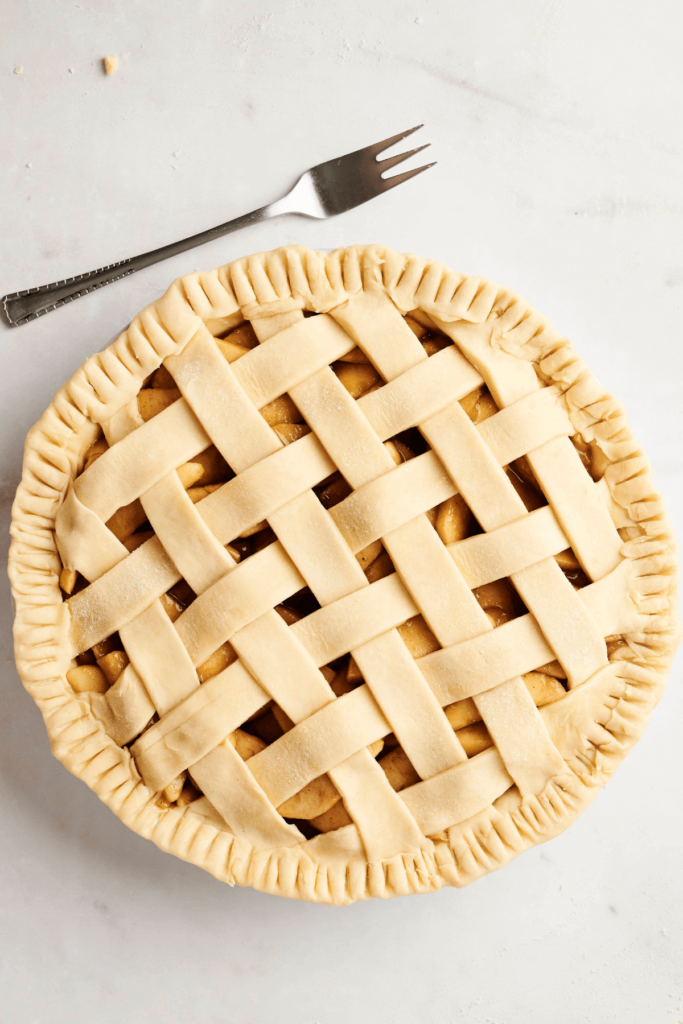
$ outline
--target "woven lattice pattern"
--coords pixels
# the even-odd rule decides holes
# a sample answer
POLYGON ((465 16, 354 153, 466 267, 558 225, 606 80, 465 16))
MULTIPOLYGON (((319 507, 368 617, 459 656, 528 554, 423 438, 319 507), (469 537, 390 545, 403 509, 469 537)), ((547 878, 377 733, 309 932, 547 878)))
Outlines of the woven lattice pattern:
POLYGON ((645 456, 631 436, 623 411, 550 324, 519 297, 491 282, 459 275, 436 263, 371 245, 323 255, 293 246, 180 279, 63 388, 27 440, 23 479, 14 504, 10 571, 17 608, 16 651, 21 677, 43 712, 54 753, 138 833, 223 879, 290 896, 333 903, 463 885, 565 828, 589 802, 641 734, 660 693, 678 638, 675 543, 645 456))
POLYGON ((327 772, 372 861, 412 851, 427 837, 470 817, 515 785, 522 795, 538 793, 568 770, 521 675, 557 660, 571 689, 609 664, 605 639, 625 630, 619 574, 621 542, 605 502, 568 437, 575 433, 555 388, 541 386, 531 365, 499 350, 466 325, 436 324, 446 340, 431 356, 390 299, 380 292, 361 295, 315 317, 297 310, 252 321, 260 345, 231 362, 206 325, 163 364, 179 397, 146 423, 136 398, 103 425, 109 448, 77 478, 56 521, 63 560, 92 583, 69 599, 71 652, 77 656, 118 632, 131 663, 95 708, 113 738, 127 744, 157 716, 131 747, 137 768, 153 793, 166 789, 185 769, 233 832, 264 848, 298 845, 305 837, 276 810, 327 772), (227 737, 272 700, 294 726, 245 762, 227 737), (235 476, 194 505, 177 471, 213 444, 235 476), (495 745, 469 760, 443 708, 470 697, 495 745), (446 547, 426 514, 459 493, 483 531, 446 547), (507 577, 529 611, 495 630, 472 590, 507 577), (421 781, 396 793, 368 748, 393 733, 421 781), (138 498, 154 534, 131 553, 104 524, 138 498), (311 430, 286 445, 259 411, 286 394, 311 430), (525 456, 548 503, 530 513, 502 467, 525 456), (356 401, 330 366, 354 353, 381 379, 356 401), (396 627, 421 614, 440 649, 415 661, 396 627), (363 684, 338 698, 320 669, 350 652, 363 684), (238 565, 229 543, 265 522, 277 538, 238 565), (395 570, 371 585, 355 556, 380 540, 395 570), (486 383, 500 411, 476 427, 459 402, 486 383), (384 442, 416 427, 426 442, 424 453, 397 465, 384 442), (307 586, 320 608, 289 626, 273 609, 307 586), (172 623, 159 599, 183 578, 197 598, 172 623), (328 511, 312 489, 338 470, 352 492, 328 511), (238 659, 201 687, 196 669, 228 641, 238 659), (575 590, 553 556, 572 550, 591 585, 575 590))

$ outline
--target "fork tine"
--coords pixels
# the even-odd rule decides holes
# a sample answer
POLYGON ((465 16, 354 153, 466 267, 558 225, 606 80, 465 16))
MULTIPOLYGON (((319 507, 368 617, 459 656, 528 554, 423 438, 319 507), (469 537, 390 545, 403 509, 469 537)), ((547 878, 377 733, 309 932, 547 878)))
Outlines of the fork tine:
POLYGON ((377 162, 380 170, 382 172, 391 168, 401 162, 429 147, 430 143, 427 143, 410 151, 393 156, 377 162))
POLYGON ((370 146, 366 147, 366 152, 376 156, 389 147, 405 138, 419 129, 424 125, 420 124, 408 130, 370 146))
POLYGON ((398 174, 386 179, 382 179, 382 193, 404 182, 430 168, 434 166, 437 162, 433 162, 415 169, 407 171, 401 174, 398 174))

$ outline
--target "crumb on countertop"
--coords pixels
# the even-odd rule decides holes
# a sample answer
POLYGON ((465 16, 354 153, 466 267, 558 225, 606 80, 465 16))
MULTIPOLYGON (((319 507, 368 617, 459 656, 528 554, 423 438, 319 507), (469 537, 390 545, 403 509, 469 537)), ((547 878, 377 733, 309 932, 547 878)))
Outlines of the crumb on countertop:
POLYGON ((104 69, 106 74, 110 75, 116 72, 118 68, 118 60, 117 56, 113 55, 109 55, 104 57, 103 61, 104 69))

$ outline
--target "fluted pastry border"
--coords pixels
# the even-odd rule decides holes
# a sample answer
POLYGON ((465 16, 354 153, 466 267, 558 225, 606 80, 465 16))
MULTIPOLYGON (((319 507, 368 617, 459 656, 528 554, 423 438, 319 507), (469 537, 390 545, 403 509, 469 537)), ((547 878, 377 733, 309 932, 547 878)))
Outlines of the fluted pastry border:
POLYGON ((651 711, 660 698, 680 633, 677 606, 676 544, 661 496, 653 488, 648 459, 632 437, 622 406, 601 387, 567 341, 530 305, 513 292, 490 281, 453 272, 437 262, 371 244, 321 254, 297 245, 247 257, 209 272, 180 277, 104 351, 88 359, 59 393, 27 437, 22 479, 13 505, 9 570, 16 607, 15 650, 20 677, 42 712, 54 754, 72 773, 84 780, 126 825, 164 849, 207 870, 230 884, 250 885, 265 892, 338 905, 360 899, 433 891, 445 885, 463 886, 564 830, 586 807, 644 731, 651 711), (544 792, 524 802, 514 788, 476 816, 433 838, 430 850, 370 865, 354 849, 331 858, 318 854, 314 841, 293 849, 260 851, 188 808, 160 810, 138 774, 128 751, 113 744, 84 701, 77 700, 66 682, 68 621, 58 584, 60 565, 54 538, 55 515, 98 425, 127 403, 166 356, 181 349, 195 333, 197 323, 238 313, 249 319, 301 308, 321 313, 336 307, 360 291, 385 291, 403 314, 418 309, 441 321, 494 322, 491 344, 533 364, 541 379, 560 388, 570 420, 586 440, 595 440, 608 462, 605 476, 612 498, 630 525, 623 552, 637 562, 632 597, 649 625, 633 635, 615 667, 576 689, 562 701, 564 718, 559 725, 571 739, 571 752, 564 754, 574 774, 562 790, 552 781, 544 792))

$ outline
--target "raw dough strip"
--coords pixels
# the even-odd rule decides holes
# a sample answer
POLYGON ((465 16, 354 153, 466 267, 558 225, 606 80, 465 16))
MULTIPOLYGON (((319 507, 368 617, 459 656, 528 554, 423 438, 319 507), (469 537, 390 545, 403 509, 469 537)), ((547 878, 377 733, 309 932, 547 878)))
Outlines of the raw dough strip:
POLYGON ((181 576, 157 537, 152 537, 88 587, 70 597, 67 602, 70 612, 70 625, 69 636, 73 656, 89 649, 95 644, 110 636, 142 612, 153 602, 180 580, 181 576))
POLYGON ((504 466, 555 439, 561 437, 570 437, 575 431, 562 404, 562 397, 555 385, 528 392, 530 393, 518 401, 501 409, 491 417, 477 425, 477 429, 499 464, 504 466))
POLYGON ((527 453, 528 461, 549 503, 554 510, 584 571, 592 581, 600 580, 620 562, 622 542, 592 479, 582 464, 576 449, 566 436, 549 442, 527 453))
POLYGON ((383 288, 366 289, 349 298, 347 302, 335 308, 331 313, 335 320, 343 326, 347 333, 364 352, 385 380, 392 381, 420 362, 428 363, 428 355, 383 288))
POLYGON ((415 661, 396 630, 392 630, 367 643, 354 649, 354 657, 365 679, 369 681, 369 689, 419 776, 423 779, 436 775, 467 759, 467 755, 415 661))
MULTIPOLYGON (((290 390, 289 394, 313 430, 348 483, 355 489, 379 476, 393 472, 397 468, 391 456, 359 409, 355 401, 330 368, 325 368, 290 390)), ((258 335, 259 322, 255 326, 258 335)))
POLYGON ((461 399, 484 383, 482 377, 462 355, 455 345, 451 345, 427 359, 416 363, 413 367, 380 388, 358 399, 358 405, 382 441, 413 427, 455 401, 461 399))
POLYGON ((222 644, 231 639, 236 632, 304 587, 305 582, 279 542, 275 542, 253 555, 196 598, 175 622, 175 627, 194 665, 199 666, 222 644))
POLYGON ((302 721, 249 760, 250 769, 275 806, 282 804, 313 779, 332 770, 358 751, 365 748, 391 731, 391 726, 376 703, 368 687, 364 685, 335 700, 328 701, 322 708, 302 721))
POLYGON ((253 526, 269 517, 276 511, 321 482, 335 471, 336 467, 314 434, 310 433, 252 466, 197 503, 195 507, 213 534, 223 543, 228 543, 253 526))
POLYGON ((437 533, 424 515, 383 536, 383 543, 400 572, 403 583, 434 634, 442 646, 448 646, 491 629, 491 624, 437 533))
POLYGON ((310 614, 290 627, 291 631, 306 649, 317 666, 322 666, 392 629, 418 613, 417 607, 398 575, 394 573, 310 614))
POLYGON ((177 473, 173 472, 158 483, 141 497, 142 506, 155 533, 182 576, 196 593, 201 594, 234 569, 237 563, 204 521, 201 512, 190 499, 177 473))
POLYGON ((402 526, 438 505, 456 492, 456 487, 435 453, 429 451, 398 466, 391 472, 366 482, 329 511, 352 551, 356 553, 384 535, 402 526))
POLYGON ((567 548, 569 544, 550 506, 544 506, 510 523, 490 532, 475 535, 449 545, 447 549, 468 585, 473 589, 490 582, 508 577, 513 573, 559 553, 567 548))
POLYGON ((269 516, 267 520, 319 603, 324 606, 338 600, 359 589, 367 587, 369 583, 359 563, 348 547, 334 521, 312 491, 307 491, 269 516))
POLYGON ((70 483, 64 501, 57 513, 55 527, 58 548, 62 563, 67 568, 79 571, 89 583, 99 578, 128 556, 129 552, 98 516, 79 501, 72 483, 70 483))
POLYGON ((191 459, 209 446, 211 442, 187 403, 180 399, 116 442, 74 481, 74 490, 79 500, 106 522, 117 509, 132 502, 180 465, 191 459))
POLYGON ((508 790, 514 784, 498 749, 492 747, 439 775, 403 790, 399 794, 425 834, 432 835, 472 817, 508 790))
POLYGON ((236 836, 246 839, 258 849, 296 846, 305 841, 303 835, 280 816, 228 739, 224 739, 217 747, 191 766, 190 774, 236 836))
MULTIPOLYGON (((233 364, 233 371, 248 398, 259 409, 276 398, 289 391, 353 349, 355 344, 327 313, 306 319, 297 311, 298 316, 279 320, 275 325, 279 329, 269 336, 267 345, 252 349, 233 364)), ((274 320, 270 317, 261 319, 254 325, 261 340, 266 330, 265 320, 274 320)))
POLYGON ((100 721, 108 735, 119 745, 123 746, 141 732, 153 716, 156 709, 142 680, 133 666, 129 663, 116 681, 104 694, 85 692, 79 695, 79 699, 84 700, 88 703, 95 717, 100 721))
POLYGON ((254 679, 241 662, 237 661, 199 687, 139 737, 131 748, 138 770, 153 793, 161 790, 181 772, 201 759, 269 701, 269 695, 254 679))
POLYGON ((221 353, 213 337, 206 328, 201 328, 179 354, 167 358, 165 362, 184 398, 194 411, 206 432, 235 473, 239 473, 282 448, 282 442, 260 414, 243 389, 232 367, 221 353))
MULTIPOLYGON (((120 628, 120 636, 124 647, 144 683, 156 711, 163 716, 197 688, 199 684, 196 672, 186 649, 160 601, 156 600, 135 618, 120 628)), ((133 733, 131 738, 139 733, 133 733)))

